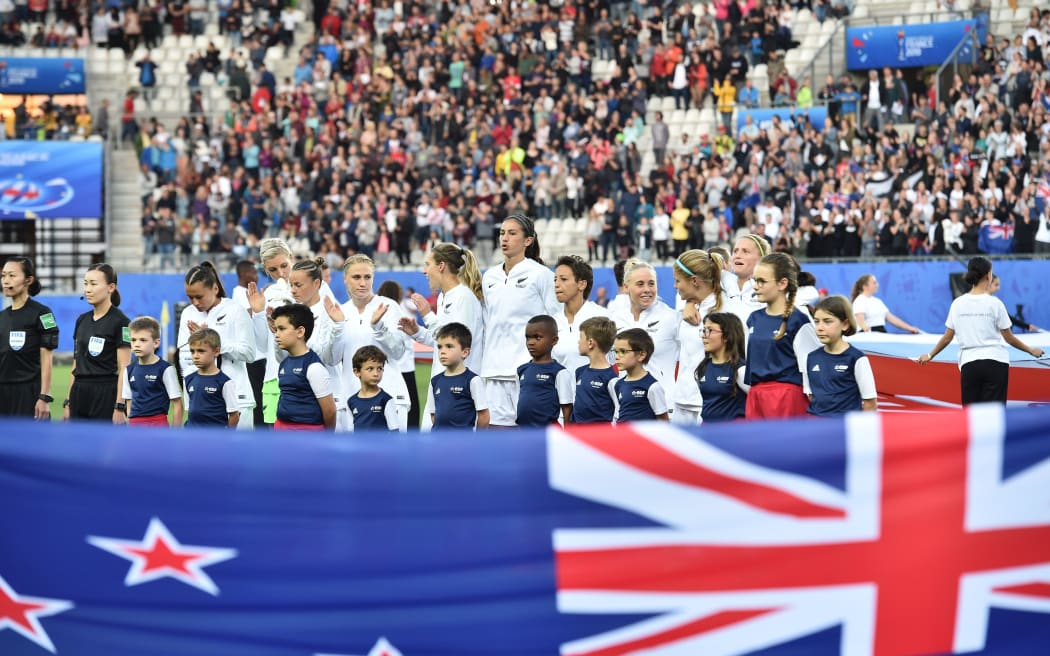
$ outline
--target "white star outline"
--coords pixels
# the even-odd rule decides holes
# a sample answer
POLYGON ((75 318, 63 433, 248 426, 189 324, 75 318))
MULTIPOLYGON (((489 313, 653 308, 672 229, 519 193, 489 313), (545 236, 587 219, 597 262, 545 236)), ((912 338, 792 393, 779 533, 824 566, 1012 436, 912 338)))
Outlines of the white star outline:
POLYGON ((202 568, 235 558, 238 554, 236 549, 190 545, 183 545, 175 538, 159 518, 152 517, 142 541, 136 541, 96 536, 88 536, 87 541, 94 546, 133 563, 124 580, 125 586, 129 587, 165 578, 172 578, 215 596, 219 595, 219 588, 202 568), (148 550, 155 547, 159 541, 164 543, 173 553, 193 556, 186 564, 189 574, 178 569, 166 566, 148 572, 144 572, 148 558, 128 551, 128 549, 148 550))
POLYGON ((40 618, 55 615, 72 609, 75 605, 70 601, 17 595, 7 582, 0 575, 0 592, 15 602, 38 604, 45 607, 39 609, 26 611, 25 616, 32 628, 32 632, 7 617, 0 617, 0 631, 9 628, 41 647, 52 653, 57 653, 50 638, 40 622, 40 618))

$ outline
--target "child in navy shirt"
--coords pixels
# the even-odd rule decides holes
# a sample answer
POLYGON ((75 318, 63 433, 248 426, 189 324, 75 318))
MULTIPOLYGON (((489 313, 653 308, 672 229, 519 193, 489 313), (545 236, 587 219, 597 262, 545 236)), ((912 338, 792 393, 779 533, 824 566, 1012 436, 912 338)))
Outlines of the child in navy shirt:
POLYGON ((781 418, 806 415, 808 402, 803 390, 802 372, 807 355, 820 345, 808 315, 794 306, 799 286, 799 266, 792 256, 782 253, 772 253, 763 257, 755 269, 753 280, 756 298, 766 304, 766 308, 756 310, 747 319, 748 338, 745 381, 750 387, 746 404, 746 418, 781 418))
POLYGON ((188 400, 188 420, 185 426, 224 426, 236 429, 240 415, 237 388, 234 382, 220 370, 216 363, 221 347, 221 337, 214 329, 204 328, 193 333, 187 342, 196 371, 186 376, 185 381, 188 400))
POLYGON ((571 373, 551 357, 551 352, 558 339, 557 321, 549 315, 537 315, 530 319, 525 329, 526 347, 533 360, 518 367, 519 394, 516 423, 519 427, 548 425, 552 423, 567 423, 572 410, 573 396, 573 383, 571 373))
POLYGON ((384 373, 387 357, 381 349, 372 345, 359 348, 354 354, 352 360, 353 373, 361 383, 361 390, 350 397, 347 403, 354 431, 362 430, 399 431, 400 425, 393 397, 379 386, 384 373))
POLYGON ((702 338, 706 356, 694 373, 702 399, 701 416, 703 423, 729 421, 744 418, 748 386, 743 381, 744 375, 745 341, 743 325, 740 319, 732 313, 720 312, 711 314, 705 317, 702 338))
POLYGON ((302 304, 291 304, 274 309, 270 318, 277 345, 279 397, 275 430, 291 430, 308 431, 335 430, 336 410, 329 372, 318 355, 306 345, 313 332, 314 316, 310 308, 302 304))
POLYGON ((463 323, 453 322, 441 327, 436 334, 435 339, 439 363, 446 369, 431 379, 429 388, 427 406, 433 409, 431 416, 434 431, 449 428, 486 428, 489 424, 489 412, 484 390, 484 380, 465 366, 465 359, 469 355, 472 342, 470 330, 463 323))
POLYGON ((614 344, 614 350, 617 366, 625 375, 612 383, 611 392, 615 407, 614 422, 657 420, 667 421, 669 417, 665 393, 662 387, 652 374, 648 373, 645 367, 651 356, 654 349, 654 341, 644 329, 632 328, 623 331, 617 335, 614 344))
POLYGON ((168 418, 169 406, 172 411, 172 426, 181 427, 183 422, 182 394, 176 371, 168 362, 159 358, 156 353, 160 343, 160 324, 151 317, 139 317, 130 322, 129 329, 132 352, 136 359, 123 370, 122 395, 126 402, 126 409, 129 425, 169 427, 168 418))
POLYGON ((578 349, 580 355, 588 357, 590 363, 576 369, 574 402, 570 422, 575 423, 605 423, 612 422, 615 408, 610 392, 611 383, 617 378, 615 370, 608 361, 608 353, 612 349, 616 334, 616 323, 606 317, 593 317, 581 322, 579 329, 580 335, 578 349))
POLYGON ((873 411, 877 409, 877 396, 875 382, 870 362, 864 353, 844 340, 843 335, 853 335, 856 331, 856 318, 849 300, 842 296, 831 296, 819 301, 814 310, 815 333, 824 346, 809 353, 803 375, 803 387, 810 401, 808 413, 820 416, 837 416, 853 411, 873 411))

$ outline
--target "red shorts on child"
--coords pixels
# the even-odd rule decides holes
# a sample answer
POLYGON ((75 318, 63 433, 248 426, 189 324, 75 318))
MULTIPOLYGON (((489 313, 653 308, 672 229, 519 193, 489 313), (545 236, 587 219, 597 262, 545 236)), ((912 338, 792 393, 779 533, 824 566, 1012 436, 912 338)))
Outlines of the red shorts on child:
POLYGON ((751 387, 746 402, 745 413, 746 419, 768 419, 806 416, 809 402, 800 385, 774 381, 758 383, 751 387))
POLYGON ((322 424, 304 424, 284 421, 278 418, 274 425, 274 430, 301 431, 324 431, 326 427, 322 424))
POLYGON ((164 414, 158 414, 156 415, 137 417, 131 417, 128 421, 129 425, 140 426, 169 427, 168 415, 164 414))

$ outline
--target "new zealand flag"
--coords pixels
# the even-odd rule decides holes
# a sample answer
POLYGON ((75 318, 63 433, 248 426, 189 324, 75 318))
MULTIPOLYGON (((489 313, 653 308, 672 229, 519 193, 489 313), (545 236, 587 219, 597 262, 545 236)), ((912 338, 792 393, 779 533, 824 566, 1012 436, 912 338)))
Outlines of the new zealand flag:
POLYGON ((82 656, 549 655, 762 655, 1045 654, 1050 637, 1050 410, 979 407, 927 414, 858 414, 839 420, 756 422, 686 430, 664 423, 474 434, 320 436, 7 423, 0 436, 0 655, 15 656, 55 653, 82 656))

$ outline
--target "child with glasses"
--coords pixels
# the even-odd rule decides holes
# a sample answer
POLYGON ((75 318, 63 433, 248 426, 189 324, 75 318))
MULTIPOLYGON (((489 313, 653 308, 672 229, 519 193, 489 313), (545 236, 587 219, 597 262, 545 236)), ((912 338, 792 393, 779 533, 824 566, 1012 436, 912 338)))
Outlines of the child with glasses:
POLYGON ((612 391, 615 409, 614 414, 614 422, 658 420, 668 421, 669 417, 665 392, 662 386, 653 375, 645 369, 654 349, 654 341, 644 329, 632 328, 620 332, 616 337, 613 350, 618 368, 625 375, 613 382, 612 391))
POLYGON ((694 374, 702 399, 701 418, 704 423, 728 421, 744 418, 747 394, 749 387, 744 381, 745 342, 743 325, 738 317, 730 313, 716 312, 705 317, 702 335, 705 357, 697 367, 694 374))

